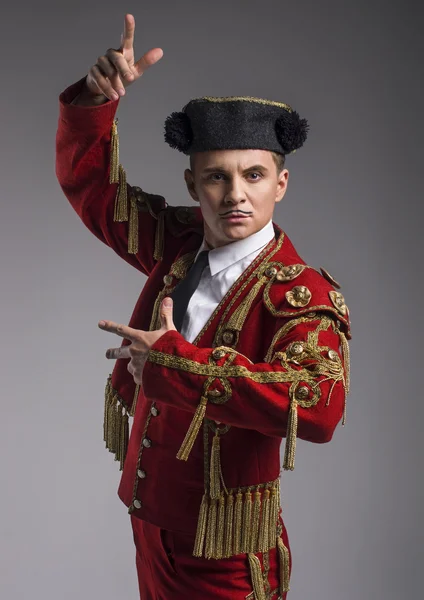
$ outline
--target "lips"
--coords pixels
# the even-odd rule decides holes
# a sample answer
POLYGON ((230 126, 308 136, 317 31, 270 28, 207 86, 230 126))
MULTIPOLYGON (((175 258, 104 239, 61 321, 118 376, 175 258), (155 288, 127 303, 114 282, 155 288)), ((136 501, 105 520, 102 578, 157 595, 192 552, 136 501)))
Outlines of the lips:
POLYGON ((228 215, 221 218, 228 219, 241 219, 248 218, 252 215, 246 215, 238 213, 232 213, 228 215))

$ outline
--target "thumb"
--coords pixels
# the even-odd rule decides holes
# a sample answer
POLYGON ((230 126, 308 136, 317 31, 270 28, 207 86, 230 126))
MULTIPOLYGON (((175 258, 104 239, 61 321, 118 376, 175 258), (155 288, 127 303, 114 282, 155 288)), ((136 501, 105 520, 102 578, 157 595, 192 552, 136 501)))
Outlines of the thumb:
POLYGON ((165 297, 162 302, 160 311, 161 323, 161 327, 167 330, 176 330, 173 320, 173 301, 171 297, 165 297))

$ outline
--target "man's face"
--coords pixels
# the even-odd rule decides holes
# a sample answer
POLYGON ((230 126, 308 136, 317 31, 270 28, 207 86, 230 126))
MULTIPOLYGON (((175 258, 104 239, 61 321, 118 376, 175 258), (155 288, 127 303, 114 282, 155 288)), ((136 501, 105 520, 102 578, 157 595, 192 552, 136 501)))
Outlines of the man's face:
POLYGON ((280 202, 286 191, 289 173, 286 168, 279 174, 271 152, 264 150, 248 149, 250 150, 220 150, 196 153, 192 155, 192 170, 187 169, 184 174, 189 192, 193 199, 199 202, 204 221, 205 239, 212 249, 247 237, 260 230, 271 220, 276 202, 280 202))

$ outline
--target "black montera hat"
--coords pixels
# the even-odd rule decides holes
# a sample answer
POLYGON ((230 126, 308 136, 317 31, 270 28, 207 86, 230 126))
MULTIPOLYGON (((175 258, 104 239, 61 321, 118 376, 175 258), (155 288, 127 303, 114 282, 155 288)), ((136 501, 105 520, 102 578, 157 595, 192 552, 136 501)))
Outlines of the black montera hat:
POLYGON ((307 139, 308 125, 306 119, 300 119, 299 115, 287 104, 251 97, 204 97, 191 100, 180 112, 174 112, 165 120, 165 141, 172 147, 188 155, 198 152, 225 149, 262 149, 286 155, 301 147, 307 139))

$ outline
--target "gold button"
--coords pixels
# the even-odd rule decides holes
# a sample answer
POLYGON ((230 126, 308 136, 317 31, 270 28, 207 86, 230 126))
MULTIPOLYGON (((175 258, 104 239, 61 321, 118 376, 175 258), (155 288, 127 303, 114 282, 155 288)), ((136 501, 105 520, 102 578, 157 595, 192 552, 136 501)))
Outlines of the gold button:
POLYGON ((168 274, 164 276, 163 279, 164 284, 167 286, 171 285, 173 281, 173 276, 168 274))
POLYGON ((318 314, 315 312, 310 312, 306 314, 307 317, 312 318, 316 316, 318 314))
POLYGON ((141 501, 137 499, 135 499, 133 503, 133 504, 136 509, 140 509, 142 505, 141 501))
POLYGON ((155 417, 159 415, 159 411, 156 406, 152 406, 150 411, 152 415, 153 416, 155 417))
POLYGON ((147 478, 146 477, 146 472, 143 470, 139 469, 137 472, 138 477, 141 479, 147 478))
POLYGON ((270 267, 265 271, 265 275, 270 278, 275 276, 276 274, 277 276, 278 271, 276 267, 270 267))
POLYGON ((309 289, 305 286, 295 286, 289 291, 285 294, 287 300, 289 304, 295 307, 305 307, 310 302, 312 295, 309 289))
POLYGON ((330 360, 335 361, 337 360, 338 356, 337 352, 331 349, 328 352, 328 356, 330 360))
POLYGON ((222 338, 225 344, 232 344, 234 340, 234 336, 235 337, 233 332, 228 330, 224 332, 222 338))
POLYGON ((296 398, 301 399, 306 399, 309 395, 309 388, 305 386, 302 386, 298 388, 296 392, 296 398))
POLYGON ((216 389, 213 389, 208 392, 208 396, 214 397, 218 397, 222 396, 222 394, 220 390, 216 389))
POLYGON ((151 440, 148 438, 144 438, 142 443, 145 448, 150 448, 152 444, 151 440))
POLYGON ((295 355, 300 355, 303 351, 304 349, 302 344, 298 342, 294 342, 290 347, 290 352, 295 355))
POLYGON ((226 352, 224 350, 220 349, 217 349, 213 351, 212 355, 215 360, 218 360, 222 358, 226 355, 226 352))

